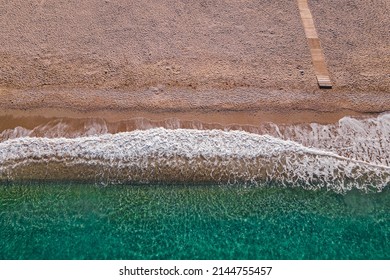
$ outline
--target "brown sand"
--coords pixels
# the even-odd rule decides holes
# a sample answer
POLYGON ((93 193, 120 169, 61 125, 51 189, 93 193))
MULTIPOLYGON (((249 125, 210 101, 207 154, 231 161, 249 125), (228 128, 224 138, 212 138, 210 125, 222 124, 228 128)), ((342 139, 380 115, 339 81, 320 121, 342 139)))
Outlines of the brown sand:
MULTIPOLYGON (((106 117, 118 120, 140 116, 158 118, 172 117, 204 119, 209 122, 255 123, 269 121, 288 123, 311 122, 333 122, 341 116, 390 111, 390 71, 389 0, 372 1, 360 0, 342 2, 334 0, 309 1, 333 83, 333 90, 318 90, 309 51, 295 0, 266 1, 226 0, 217 1, 151 0, 96 0, 76 1, 42 0, 12 1, 0 0, 0 115, 18 115, 67 116, 76 117, 80 114, 106 117)), ((7 118, 0 118, 3 124, 7 118)))

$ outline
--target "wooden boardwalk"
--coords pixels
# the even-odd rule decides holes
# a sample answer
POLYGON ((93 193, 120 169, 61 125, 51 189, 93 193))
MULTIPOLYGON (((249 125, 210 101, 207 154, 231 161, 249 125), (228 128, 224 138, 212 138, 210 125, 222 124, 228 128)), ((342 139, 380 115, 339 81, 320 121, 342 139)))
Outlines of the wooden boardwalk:
POLYGON ((314 23, 311 12, 308 5, 307 0, 297 0, 303 26, 310 50, 315 73, 320 88, 332 88, 332 84, 329 75, 325 61, 325 59, 314 23))

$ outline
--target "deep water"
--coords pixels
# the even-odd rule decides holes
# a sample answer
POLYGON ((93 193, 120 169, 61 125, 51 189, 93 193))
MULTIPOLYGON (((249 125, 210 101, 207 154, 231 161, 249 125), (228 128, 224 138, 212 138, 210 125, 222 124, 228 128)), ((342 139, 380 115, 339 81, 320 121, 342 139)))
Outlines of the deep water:
POLYGON ((263 187, 250 187, 238 185, 138 185, 104 186, 66 182, 68 183, 1 183, 0 188, 0 259, 390 259, 390 192, 388 188, 379 193, 366 193, 356 190, 341 194, 330 191, 310 191, 299 188, 263 187))

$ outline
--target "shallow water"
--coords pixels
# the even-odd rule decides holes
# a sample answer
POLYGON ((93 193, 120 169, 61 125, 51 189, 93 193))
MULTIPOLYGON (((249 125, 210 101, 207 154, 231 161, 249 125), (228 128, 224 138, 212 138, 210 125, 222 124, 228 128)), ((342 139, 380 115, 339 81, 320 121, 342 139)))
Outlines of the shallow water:
POLYGON ((0 133, 0 259, 390 259, 390 113, 368 119, 343 118, 337 124, 327 125, 312 124, 284 125, 267 124, 257 127, 226 127, 222 129, 205 130, 202 124, 194 123, 192 129, 182 129, 182 122, 170 122, 166 129, 144 121, 121 132, 93 120, 73 126, 68 122, 59 121, 31 129, 21 127, 9 128, 0 133))
POLYGON ((251 187, 240 185, 203 185, 199 184, 151 185, 143 184, 102 186, 93 184, 48 182, 42 183, 2 183, 0 187, 0 259, 7 259, 390 259, 390 190, 386 189, 380 193, 366 193, 356 190, 343 194, 322 190, 310 191, 299 188, 284 188, 275 185, 264 187, 251 187))

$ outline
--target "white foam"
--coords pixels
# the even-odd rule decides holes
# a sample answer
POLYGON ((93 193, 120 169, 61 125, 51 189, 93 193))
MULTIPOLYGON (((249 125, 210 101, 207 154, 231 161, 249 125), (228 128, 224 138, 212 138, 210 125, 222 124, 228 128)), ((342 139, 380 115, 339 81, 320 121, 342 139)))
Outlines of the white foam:
POLYGON ((338 123, 329 125, 311 124, 289 125, 264 124, 259 126, 244 126, 234 125, 224 126, 216 124, 206 124, 196 121, 192 121, 182 122, 177 119, 171 119, 155 122, 142 118, 137 118, 117 123, 108 123, 102 119, 85 119, 81 120, 67 119, 60 119, 49 121, 31 129, 27 129, 22 127, 18 127, 0 132, 0 141, 28 136, 35 137, 43 137, 56 138, 60 137, 73 138, 111 133, 116 133, 120 126, 128 131, 136 129, 140 129, 144 130, 159 127, 164 127, 170 129, 176 129, 184 127, 202 130, 212 128, 219 128, 227 131, 232 130, 242 130, 261 135, 270 135, 281 139, 294 141, 308 147, 317 148, 324 151, 330 151, 347 158, 373 163, 390 166, 390 114, 386 113, 374 118, 358 119, 347 117, 342 118, 338 123))
POLYGON ((57 179, 88 180, 110 182, 129 182, 133 181, 144 182, 158 181, 197 182, 241 182, 263 184, 273 181, 286 186, 299 186, 309 189, 326 188, 341 192, 355 188, 380 191, 390 183, 390 167, 382 164, 366 162, 341 156, 335 153, 314 148, 308 148, 295 142, 283 140, 266 135, 260 135, 237 131, 179 129, 173 130, 159 128, 150 130, 74 138, 37 138, 23 137, 0 142, 0 179, 5 180, 30 179, 49 180, 57 179))
POLYGON ((314 147, 323 150, 331 151, 348 158, 390 166, 390 114, 382 114, 376 118, 356 119, 349 117, 342 118, 337 124, 329 125, 309 124, 305 125, 285 126, 278 127, 274 124, 269 124, 267 129, 262 129, 262 133, 266 133, 284 139, 289 139, 297 142, 309 147, 314 147))

